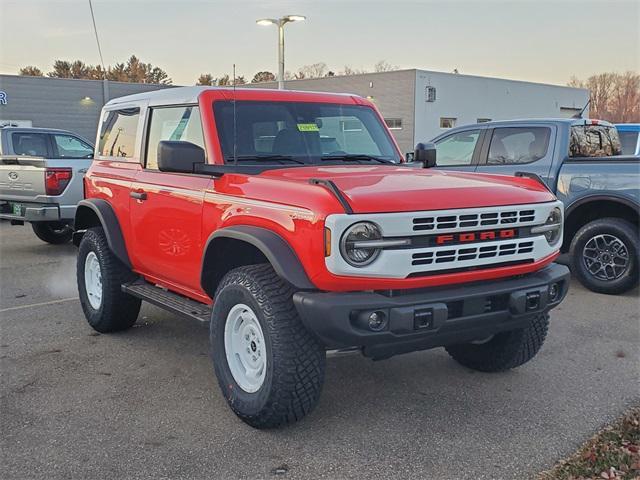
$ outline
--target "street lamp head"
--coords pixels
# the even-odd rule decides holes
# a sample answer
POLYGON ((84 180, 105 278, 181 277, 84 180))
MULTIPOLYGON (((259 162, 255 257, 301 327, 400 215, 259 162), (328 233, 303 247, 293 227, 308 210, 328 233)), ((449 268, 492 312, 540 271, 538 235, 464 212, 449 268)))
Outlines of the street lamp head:
POLYGON ((256 20, 257 25, 266 26, 274 24, 278 24, 278 21, 274 19, 264 18, 266 19, 262 19, 256 20))
POLYGON ((289 22, 303 21, 306 20, 306 16, 300 15, 289 15, 285 17, 282 19, 289 22))

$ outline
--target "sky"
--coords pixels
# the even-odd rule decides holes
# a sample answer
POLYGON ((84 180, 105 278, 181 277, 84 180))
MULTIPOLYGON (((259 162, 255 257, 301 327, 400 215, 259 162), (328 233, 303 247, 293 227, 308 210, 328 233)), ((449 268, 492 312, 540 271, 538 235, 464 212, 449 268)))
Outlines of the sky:
MULTIPOLYGON (((376 62, 384 60, 395 66, 449 72, 456 69, 461 73, 565 85, 573 75, 581 79, 605 71, 640 71, 640 0, 385 0, 260 0, 93 0, 98 32, 106 65, 124 61, 133 54, 166 70, 175 85, 193 85, 201 73, 230 74, 235 63, 238 74, 251 79, 258 70, 277 71, 277 35, 275 26, 263 27, 255 24, 255 19, 293 14, 307 15, 307 21, 286 25, 286 69, 293 71, 306 64, 325 62, 331 70, 338 72, 348 65, 357 69, 372 69, 376 62)), ((23 65, 35 65, 47 73, 55 59, 80 60, 93 64, 100 63, 87 0, 0 0, 0 73, 16 74, 23 65)))

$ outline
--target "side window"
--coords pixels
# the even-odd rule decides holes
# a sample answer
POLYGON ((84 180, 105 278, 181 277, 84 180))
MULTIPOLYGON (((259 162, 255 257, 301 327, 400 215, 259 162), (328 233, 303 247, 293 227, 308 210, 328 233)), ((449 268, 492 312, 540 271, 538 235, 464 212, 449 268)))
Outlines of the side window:
POLYGON ((12 134, 12 141, 14 153, 18 155, 48 157, 47 139, 47 135, 39 133, 17 132, 12 134))
POLYGON ((101 126, 98 151, 103 156, 132 158, 135 151, 135 141, 138 129, 140 108, 131 108, 122 110, 112 111, 108 112, 103 121, 101 126))
POLYGON ((550 136, 550 129, 546 127, 510 127, 508 128, 496 128, 493 133, 488 154, 487 164, 499 165, 508 164, 521 164, 534 162, 542 158, 546 155, 548 149, 550 136))
POLYGON ((204 149, 204 143, 199 108, 195 106, 189 106, 187 107, 176 107, 154 108, 150 111, 151 115, 145 162, 145 168, 150 169, 157 170, 157 151, 159 142, 165 140, 190 142, 204 149))
POLYGON ((67 135, 54 134, 53 137, 55 146, 57 150, 57 157, 60 158, 85 159, 93 157, 93 147, 87 143, 75 137, 67 135))
POLYGON ((480 130, 471 130, 454 134, 446 137, 437 142, 437 166, 461 166, 470 165, 472 161, 474 151, 476 147, 480 134, 480 130))

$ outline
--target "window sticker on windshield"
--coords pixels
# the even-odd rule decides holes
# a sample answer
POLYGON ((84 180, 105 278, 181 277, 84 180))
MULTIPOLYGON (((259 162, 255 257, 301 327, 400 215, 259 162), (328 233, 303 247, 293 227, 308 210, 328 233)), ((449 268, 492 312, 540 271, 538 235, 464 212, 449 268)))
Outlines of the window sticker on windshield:
POLYGON ((312 132, 319 131, 319 126, 315 123, 308 123, 300 124, 301 123, 297 124, 297 127, 300 132, 312 132))

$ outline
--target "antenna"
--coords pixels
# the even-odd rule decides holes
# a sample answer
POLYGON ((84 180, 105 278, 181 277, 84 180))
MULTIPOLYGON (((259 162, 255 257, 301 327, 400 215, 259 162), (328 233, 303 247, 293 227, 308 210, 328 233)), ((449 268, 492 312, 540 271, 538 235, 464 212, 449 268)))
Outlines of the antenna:
POLYGON ((591 98, 589 98, 587 102, 580 112, 576 114, 573 115, 572 118, 577 119, 581 119, 583 114, 586 109, 590 104, 591 100, 591 98))
POLYGON ((93 1, 89 0, 89 3, 94 32, 96 40, 98 51, 103 72, 103 80, 106 79, 106 71, 103 59, 100 42, 99 39, 96 25, 92 2, 93 1))
POLYGON ((234 62, 233 67, 233 150, 234 164, 237 164, 237 125, 236 102, 236 66, 234 62))

